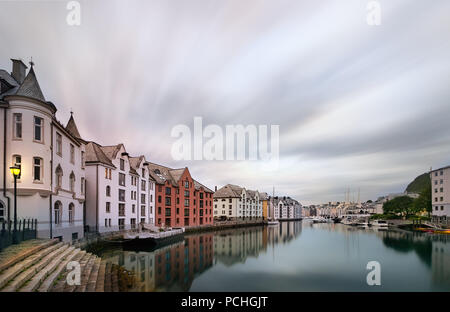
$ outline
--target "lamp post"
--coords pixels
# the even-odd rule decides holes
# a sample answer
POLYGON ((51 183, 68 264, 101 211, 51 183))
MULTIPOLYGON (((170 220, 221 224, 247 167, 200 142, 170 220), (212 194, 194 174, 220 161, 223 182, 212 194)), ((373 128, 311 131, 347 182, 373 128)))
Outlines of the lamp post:
POLYGON ((10 170, 14 177, 14 220, 13 239, 13 244, 17 244, 17 179, 20 174, 21 170, 20 166, 17 165, 10 167, 10 170))

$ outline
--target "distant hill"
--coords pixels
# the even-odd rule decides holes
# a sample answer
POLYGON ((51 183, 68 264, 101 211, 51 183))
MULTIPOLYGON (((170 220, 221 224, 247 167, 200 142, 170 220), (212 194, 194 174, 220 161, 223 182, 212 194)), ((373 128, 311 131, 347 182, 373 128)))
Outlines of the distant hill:
POLYGON ((413 180, 407 187, 405 191, 408 192, 416 193, 420 193, 426 188, 431 188, 431 181, 429 173, 425 173, 421 175, 420 175, 413 180))

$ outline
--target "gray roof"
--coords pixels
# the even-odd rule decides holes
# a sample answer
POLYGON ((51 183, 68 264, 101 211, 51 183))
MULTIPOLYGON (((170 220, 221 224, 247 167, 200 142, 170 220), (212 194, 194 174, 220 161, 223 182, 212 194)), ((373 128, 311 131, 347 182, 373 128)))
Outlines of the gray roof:
POLYGON ((18 95, 27 97, 39 100, 39 101, 46 102, 46 101, 40 87, 35 74, 34 70, 32 65, 28 73, 23 82, 14 95, 18 95))
POLYGON ((115 168, 111 161, 105 154, 102 149, 100 145, 94 142, 88 142, 85 149, 86 153, 86 160, 85 158, 86 163, 101 163, 115 168))
POLYGON ((214 198, 240 198, 243 188, 239 186, 230 184, 228 184, 223 187, 217 190, 214 194, 214 198))
POLYGON ((70 134, 77 138, 81 138, 81 136, 78 130, 72 114, 71 114, 70 118, 65 128, 70 134))

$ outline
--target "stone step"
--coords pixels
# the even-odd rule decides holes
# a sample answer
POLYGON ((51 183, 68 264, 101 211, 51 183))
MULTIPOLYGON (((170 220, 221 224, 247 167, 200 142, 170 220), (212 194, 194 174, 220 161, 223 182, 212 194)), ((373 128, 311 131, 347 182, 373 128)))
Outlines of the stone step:
MULTIPOLYGON (((67 286, 67 282, 66 281, 68 272, 65 266, 63 269, 61 273, 56 279, 51 287, 49 291, 52 292, 63 292, 67 286)), ((76 261, 81 262, 82 258, 86 255, 86 251, 81 250, 76 254, 72 260, 72 261, 76 261)))
POLYGON ((56 269, 67 256, 69 254, 74 251, 75 247, 68 247, 64 251, 57 255, 44 267, 35 274, 30 280, 25 283, 27 284, 18 290, 21 292, 31 292, 36 290, 40 285, 47 277, 49 275, 56 269))
POLYGON ((47 277, 39 286, 40 287, 36 290, 39 292, 48 292, 55 283, 57 279, 66 268, 68 263, 73 260, 75 259, 75 258, 81 251, 80 249, 73 247, 71 252, 67 254, 63 261, 59 264, 53 272, 49 275, 47 277))
POLYGON ((106 262, 102 260, 100 264, 96 285, 95 292, 104 292, 105 290, 105 284, 106 262))
POLYGON ((6 261, 0 263, 0 273, 11 267, 19 262, 32 255, 38 252, 39 251, 47 248, 58 243, 58 239, 54 239, 50 240, 47 240, 40 244, 24 250, 20 252, 19 252, 12 257, 6 261))
POLYGON ((46 266, 56 257, 65 251, 69 246, 65 244, 61 244, 63 245, 51 252, 41 259, 36 263, 16 276, 11 282, 2 289, 2 291, 11 292, 16 291, 29 280, 38 272, 46 266))
POLYGON ((111 292, 112 290, 112 265, 109 261, 108 263, 107 261, 105 271, 104 290, 106 292, 111 292))
POLYGON ((86 288, 86 292, 95 292, 99 270, 101 262, 101 258, 97 257, 96 257, 92 268, 88 282, 86 288))
POLYGON ((96 256, 91 254, 91 256, 85 266, 81 273, 81 285, 77 286, 78 287, 74 290, 77 292, 84 292, 86 291, 90 276, 97 258, 96 256))
MULTIPOLYGON (((90 259, 92 255, 93 254, 87 253, 85 253, 85 254, 81 260, 78 262, 80 262, 81 278, 80 282, 83 283, 83 274, 85 275, 86 266, 90 259)), ((75 292, 77 288, 81 287, 78 285, 68 285, 66 282, 66 284, 63 291, 66 292, 75 292)))
POLYGON ((118 275, 118 267, 117 265, 113 265, 112 268, 112 274, 111 280, 112 292, 119 292, 118 275))
POLYGON ((51 244, 47 247, 31 255, 2 272, 0 276, 0 289, 4 288, 7 284, 13 280, 19 274, 35 264, 50 253, 64 245, 61 243, 57 243, 55 244, 51 244))

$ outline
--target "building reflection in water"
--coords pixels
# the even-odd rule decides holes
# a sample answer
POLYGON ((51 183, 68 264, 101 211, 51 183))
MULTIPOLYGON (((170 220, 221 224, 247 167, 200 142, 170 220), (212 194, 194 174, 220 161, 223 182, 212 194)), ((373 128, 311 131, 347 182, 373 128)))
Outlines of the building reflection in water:
POLYGON ((248 257, 258 257, 261 252, 267 252, 267 245, 285 244, 297 237, 301 232, 301 222, 283 222, 276 226, 264 227, 255 227, 227 230, 211 233, 192 235, 186 236, 183 241, 152 251, 135 251, 111 250, 102 255, 104 259, 122 266, 129 271, 133 272, 135 277, 135 286, 133 290, 142 292, 161 291, 188 291, 194 279, 217 263, 221 263, 227 266, 245 262, 248 257))

